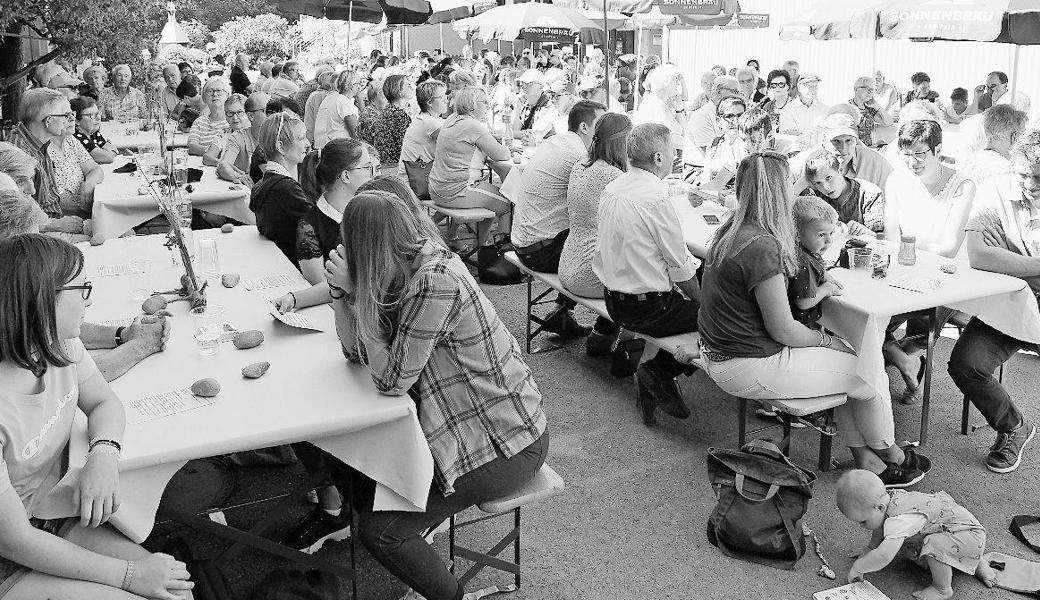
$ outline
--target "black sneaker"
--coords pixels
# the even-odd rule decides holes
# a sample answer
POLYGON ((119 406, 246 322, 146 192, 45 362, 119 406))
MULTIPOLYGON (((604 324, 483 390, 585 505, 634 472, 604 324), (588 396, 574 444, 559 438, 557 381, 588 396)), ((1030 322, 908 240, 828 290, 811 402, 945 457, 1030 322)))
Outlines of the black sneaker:
POLYGON ((587 326, 582 326, 575 321, 569 310, 561 306, 544 319, 543 330, 548 332, 553 333, 565 338, 575 338, 586 337, 592 332, 592 328, 587 326))
POLYGON ((919 454, 911 449, 904 449, 905 460, 899 465, 889 464, 879 476, 887 489, 902 489, 911 487, 922 480, 931 468, 931 462, 926 456, 919 454))
POLYGON ((1036 426, 1029 423, 1024 423, 1009 433, 998 432, 996 441, 991 448, 986 460, 987 467, 992 471, 998 473, 1008 473, 1016 470, 1020 464, 1023 450, 1036 434, 1036 426))
POLYGON ((321 508, 317 508, 301 520, 282 540, 282 544, 306 553, 311 554, 320 550, 326 541, 341 541, 350 538, 350 522, 348 508, 344 508, 340 516, 333 516, 321 508))
POLYGON ((611 347, 615 337, 603 334, 593 330, 586 340, 586 352, 589 357, 603 357, 611 354, 611 347))
POLYGON ((674 378, 661 371, 653 361, 640 364, 636 373, 637 385, 652 396, 657 407, 667 414, 678 419, 687 419, 691 413, 684 400, 678 385, 674 378))

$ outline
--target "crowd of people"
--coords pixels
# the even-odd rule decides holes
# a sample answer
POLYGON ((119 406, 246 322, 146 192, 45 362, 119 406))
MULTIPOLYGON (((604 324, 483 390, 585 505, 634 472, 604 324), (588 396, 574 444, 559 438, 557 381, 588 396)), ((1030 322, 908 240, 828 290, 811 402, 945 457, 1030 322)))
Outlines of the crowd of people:
MULTIPOLYGON (((827 271, 821 255, 846 234, 915 242, 917 249, 1025 280, 1035 294, 1040 286, 1040 132, 1027 129, 1030 100, 997 71, 969 93, 957 87, 946 104, 923 72, 913 75, 906 95, 880 73, 851 79, 848 97, 830 105, 819 97, 820 77, 790 61, 764 72, 755 59, 734 70, 717 65, 700 77, 698 91, 675 65, 627 55, 608 62, 602 54, 526 49, 514 57, 483 50, 477 58, 427 51, 405 58, 378 53, 348 65, 319 65, 310 72, 295 60, 262 60, 253 76, 254 57, 239 53, 231 66, 156 65, 137 88, 131 66, 87 67, 78 78, 56 64, 37 68, 6 142, 0 142, 0 308, 0 599, 38 598, 42 589, 93 598, 119 587, 130 597, 191 597, 184 565, 165 555, 150 554, 104 523, 118 507, 117 470, 125 419, 108 383, 163 347, 172 325, 164 312, 117 328, 82 321, 92 290, 75 242, 88 240, 94 190, 117 153, 99 130, 102 120, 170 120, 187 136, 187 149, 227 180, 248 187, 257 229, 299 269, 309 285, 272 301, 281 312, 330 303, 345 357, 367 366, 380 393, 415 397, 436 468, 425 513, 372 512, 373 485, 355 486, 350 505, 361 514, 359 537, 386 568, 428 600, 464 598, 465 592, 421 534, 461 509, 510 492, 533 476, 545 459, 549 445, 541 394, 516 342, 477 283, 515 284, 518 272, 502 258, 511 249, 530 270, 557 273, 570 294, 604 299, 609 317, 584 326, 573 316, 574 301, 561 293, 542 328, 567 338, 585 338, 589 355, 611 357, 611 375, 635 378, 639 411, 646 426, 657 422, 657 409, 679 420, 691 414, 676 378, 693 373, 699 356, 708 377, 729 394, 751 399, 849 395, 836 414, 842 439, 854 456, 862 494, 915 485, 932 468, 929 457, 897 445, 891 399, 860 378, 853 346, 820 327, 821 304, 844 289, 827 271), (80 479, 79 520, 36 520, 33 510, 54 484, 77 405, 87 414, 91 451, 80 479), (688 245, 669 189, 676 183, 735 199, 735 208, 705 250, 688 245), (700 344, 643 360, 644 344, 635 334, 660 337, 700 331, 700 344), (436 209, 488 209, 472 247, 436 209), (942 143, 950 124, 961 128, 958 148, 942 143), (503 196, 502 182, 518 178, 516 198, 503 196), (475 251, 477 278, 459 256, 475 251), (84 349, 109 349, 95 359, 84 349)), ((1035 347, 972 317, 953 350, 948 373, 998 434, 984 462, 996 473, 1014 472, 1036 430, 993 373, 1018 349, 1035 347)), ((912 394, 920 385, 927 320, 906 314, 892 319, 882 351, 912 394)), ((343 484, 322 489, 318 508, 285 539, 290 546, 313 551, 348 527, 343 484)), ((306 466, 332 465, 339 484, 349 468, 315 447, 298 446, 306 466)))

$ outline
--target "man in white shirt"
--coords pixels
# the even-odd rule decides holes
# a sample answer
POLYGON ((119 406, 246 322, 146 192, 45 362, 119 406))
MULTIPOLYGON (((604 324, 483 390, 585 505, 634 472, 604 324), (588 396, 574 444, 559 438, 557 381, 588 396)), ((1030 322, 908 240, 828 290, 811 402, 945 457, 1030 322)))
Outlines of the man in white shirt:
MULTIPOLYGON (((593 269, 606 288, 604 295, 608 313, 616 325, 657 338, 696 331, 700 292, 696 271, 700 264, 687 247, 676 209, 669 197, 667 187, 662 179, 670 173, 675 150, 668 127, 655 123, 647 123, 634 127, 628 139, 629 170, 605 187, 598 210, 597 252, 593 260, 593 269)), ((654 412, 658 406, 669 415, 682 419, 690 415, 675 379, 680 374, 692 375, 694 368, 678 362, 671 353, 660 351, 654 358, 640 365, 636 373, 638 403, 646 426, 656 423, 654 412)))
POLYGON ((521 102, 517 103, 512 121, 514 130, 514 136, 531 140, 540 140, 550 133, 558 116, 549 96, 545 91, 546 83, 544 75, 536 69, 529 69, 516 79, 521 86, 522 92, 520 96, 521 102))
POLYGON ((780 132, 785 134, 800 135, 811 131, 828 115, 829 107, 820 102, 817 97, 820 79, 815 73, 806 73, 799 76, 799 94, 795 100, 787 102, 780 112, 780 132))
POLYGON ((1008 104, 1000 104, 989 109, 982 115, 983 127, 987 144, 985 148, 969 155, 960 169, 971 177, 978 185, 995 176, 1011 173, 1010 151, 1015 142, 1025 130, 1028 120, 1027 115, 1008 104))
POLYGON ((1009 88, 1009 80, 1007 74, 997 71, 989 73, 987 80, 987 87, 992 100, 992 105, 1009 104, 1018 110, 1028 114, 1030 110, 1030 100, 1026 94, 1017 91, 1012 93, 1009 88))
POLYGON ((718 127, 718 120, 715 112, 718 104, 723 98, 741 95, 739 83, 736 78, 724 75, 716 78, 713 83, 708 103, 693 112, 687 122, 683 144, 683 161, 686 167, 683 171, 689 171, 687 178, 698 173, 701 167, 705 166, 705 152, 715 139, 722 134, 718 127))
MULTIPOLYGON (((597 118, 607 110, 603 105, 581 100, 571 108, 567 118, 567 130, 542 142, 524 169, 514 207, 511 231, 511 240, 522 263, 535 271, 554 273, 558 272, 560 257, 570 229, 567 194, 571 170, 577 162, 587 160, 597 118)), ((556 298, 559 306, 552 314, 546 317, 541 329, 567 337, 582 337, 590 334, 590 329, 575 322, 570 312, 576 304, 573 300, 561 294, 556 298)), ((596 321, 604 336, 615 329, 610 323, 596 321)), ((609 337, 602 354, 609 352, 609 337)))

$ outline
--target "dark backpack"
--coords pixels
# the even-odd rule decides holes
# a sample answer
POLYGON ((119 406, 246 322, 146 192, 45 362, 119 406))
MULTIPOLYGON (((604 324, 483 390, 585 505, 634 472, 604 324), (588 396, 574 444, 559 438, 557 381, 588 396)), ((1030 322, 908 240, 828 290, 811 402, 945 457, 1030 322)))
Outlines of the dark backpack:
POLYGON ((342 579, 326 571, 316 570, 303 571, 298 569, 277 569, 269 574, 255 589, 252 597, 256 600, 340 600, 350 595, 350 586, 342 579))
POLYGON ((707 539, 728 556, 779 568, 792 569, 805 552, 805 541, 802 532, 802 520, 807 511, 816 477, 812 472, 793 463, 771 442, 755 440, 746 444, 741 450, 709 448, 707 458, 708 477, 718 501, 707 523, 707 539))

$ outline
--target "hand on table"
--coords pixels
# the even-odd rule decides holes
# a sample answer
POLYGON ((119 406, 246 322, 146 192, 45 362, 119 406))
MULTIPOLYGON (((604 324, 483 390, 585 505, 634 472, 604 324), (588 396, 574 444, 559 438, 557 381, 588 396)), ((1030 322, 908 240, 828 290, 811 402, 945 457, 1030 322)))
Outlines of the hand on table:
POLYGON ((165 344, 169 338, 171 327, 169 319, 170 313, 162 310, 152 315, 141 315, 135 318, 133 322, 127 329, 127 343, 134 342, 138 343, 145 352, 145 357, 164 350, 165 344))
POLYGON ((842 296, 845 287, 839 282, 828 274, 826 276, 826 280, 820 287, 824 292, 824 296, 842 296))
POLYGON ((982 234, 984 242, 987 246, 1007 249, 1003 236, 1000 230, 989 224, 983 223, 978 231, 982 234))
POLYGON ((135 561, 135 568, 128 591, 142 597, 160 600, 179 600, 184 597, 176 592, 193 589, 194 585, 191 581, 185 563, 178 561, 170 555, 161 553, 154 553, 146 558, 135 561))
POLYGON ((119 509, 118 485, 119 481, 118 464, 118 457, 113 454, 98 453, 89 455, 81 473, 78 490, 75 495, 75 502, 79 505, 80 526, 95 528, 108 521, 111 515, 119 509))
POLYGON ((83 219, 76 216, 69 215, 59 218, 51 219, 46 225, 46 230, 51 231, 74 234, 83 232, 83 219))
POLYGON ((287 294, 271 300, 271 302, 281 315, 282 314, 292 311, 296 305, 296 300, 294 295, 286 293, 287 294))

